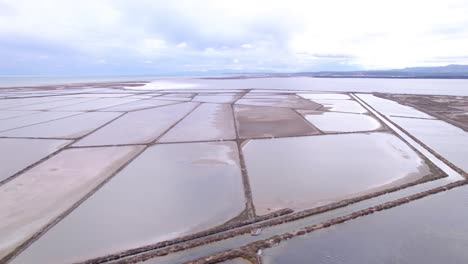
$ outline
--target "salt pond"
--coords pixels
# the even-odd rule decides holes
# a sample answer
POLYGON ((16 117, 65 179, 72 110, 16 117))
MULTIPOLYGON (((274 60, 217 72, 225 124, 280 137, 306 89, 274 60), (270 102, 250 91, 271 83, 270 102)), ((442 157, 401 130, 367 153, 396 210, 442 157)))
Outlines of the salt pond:
POLYGON ((265 107, 253 106, 235 105, 234 107, 239 137, 244 138, 273 137, 303 135, 311 135, 319 133, 317 129, 307 122, 297 113, 290 109, 286 108, 265 107))
POLYGON ((194 141, 209 140, 228 140, 237 138, 234 126, 233 112, 230 104, 217 104, 205 103, 201 105, 191 113, 178 124, 164 135, 160 140, 160 142, 194 141))
POLYGON ((420 140, 426 145, 466 172, 468 173, 468 133, 461 129, 448 123, 438 120, 415 119, 411 118, 402 118, 392 117, 391 120, 420 140))
POLYGON ((220 225, 239 215, 244 209, 245 201, 236 143, 231 142, 227 143, 200 143, 156 145, 149 148, 133 162, 75 210, 16 258, 12 263, 66 263, 86 259, 156 242, 174 238, 220 225))
POLYGON ((277 246, 263 251, 262 262, 267 264, 280 263, 326 263, 330 264, 353 263, 400 263, 404 264, 421 263, 435 264, 444 263, 468 263, 468 229, 466 223, 468 208, 468 187, 460 187, 455 189, 409 203, 387 210, 382 211, 328 228, 320 230, 282 242, 277 246))
POLYGON ((429 166, 413 150, 394 135, 380 132, 359 134, 333 135, 273 139, 250 140, 243 149, 253 197, 254 204, 257 214, 263 215, 278 209, 286 208, 303 209, 330 203, 338 200, 413 181, 430 174, 429 166))
POLYGON ((36 139, 32 140, 28 139, 12 139, 0 138, 0 182, 4 180, 25 168, 44 158, 63 147, 71 141, 64 140, 48 140, 36 139), (21 159, 16 155, 12 155, 12 153, 20 153, 21 159))
POLYGON ((316 112, 313 114, 309 114, 305 116, 306 119, 319 129, 324 132, 346 132, 367 131, 378 130, 381 126, 379 122, 371 116, 362 114, 337 113, 335 112, 316 112))
POLYGON ((28 137, 51 138, 64 138, 71 139, 78 138, 85 135, 95 129, 120 116, 122 113, 115 113, 107 112, 105 113, 93 112, 85 113, 38 124, 10 130, 6 132, 0 133, 0 136, 15 137, 28 137))
POLYGON ((118 147, 83 149, 69 149, 62 152, 4 184, 0 186, 0 259, 43 228, 50 222, 68 209, 80 199, 106 179, 121 166, 138 152, 141 147, 132 146, 130 147, 118 147))
POLYGON ((184 104, 179 104, 164 106, 156 108, 131 112, 123 116, 74 144, 76 146, 114 145, 125 144, 132 144, 149 143, 154 140, 187 114, 198 105, 195 103, 182 103, 184 104))

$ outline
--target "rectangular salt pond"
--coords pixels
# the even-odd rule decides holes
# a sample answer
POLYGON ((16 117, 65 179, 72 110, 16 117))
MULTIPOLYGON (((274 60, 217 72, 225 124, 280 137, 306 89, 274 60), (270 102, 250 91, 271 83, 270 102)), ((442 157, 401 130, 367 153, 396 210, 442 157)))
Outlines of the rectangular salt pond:
POLYGON ((39 113, 28 115, 2 120, 0 122, 0 132, 10 130, 16 128, 24 127, 45 122, 75 115, 80 114, 80 112, 39 112, 39 113))
POLYGON ((241 105, 261 106, 282 107, 288 108, 303 109, 314 110, 318 109, 322 106, 318 104, 306 99, 300 97, 296 95, 279 95, 275 96, 269 96, 266 98, 242 98, 237 101, 236 104, 241 105))
POLYGON ((329 135, 291 138, 251 140, 243 148, 244 155, 251 186, 254 204, 258 215, 263 215, 283 208, 304 209, 335 202, 341 199, 364 194, 413 181, 431 174, 429 167, 423 159, 401 140, 391 133, 372 133, 337 135, 329 135))
POLYGON ((134 95, 133 93, 118 93, 118 90, 110 90, 109 93, 84 93, 78 94, 66 95, 60 96, 63 98, 115 98, 126 97, 134 95))
POLYGON ((156 145, 149 148, 91 197, 19 255, 12 263, 66 263, 84 260, 194 233, 220 225, 241 214, 245 206, 244 194, 236 144, 232 142, 216 143, 203 143, 173 144, 156 145))
POLYGON ((67 149, 20 175, 15 179, 0 186, 0 259, 24 242, 69 208, 76 202, 110 176, 141 149, 140 145, 139 146, 122 147, 67 149))
POLYGON ((51 102, 69 100, 65 98, 47 97, 41 97, 39 98, 31 98, 11 99, 6 99, 0 100, 0 109, 5 109, 9 108, 22 106, 29 105, 44 103, 51 102))
POLYGON ((448 123, 438 120, 412 118, 394 117, 391 113, 407 113, 402 116, 407 116, 423 118, 426 116, 433 118, 424 113, 392 101, 361 93, 358 97, 360 98, 383 115, 386 115, 390 120, 394 122, 437 153, 461 169, 468 172, 468 133, 461 129, 448 123))
POLYGON ((274 247, 263 251, 262 260, 264 264, 285 263, 326 263, 330 264, 353 263, 400 263, 404 264, 423 263, 437 264, 442 263, 468 263, 468 230, 467 225, 468 213, 468 187, 464 186, 408 203, 386 210, 381 211, 305 235, 285 241, 274 247))
POLYGON ((367 110, 364 108, 357 102, 353 100, 338 100, 332 99, 334 100, 324 99, 316 99, 312 101, 322 105, 324 106, 319 110, 326 110, 336 112, 340 112, 357 113, 361 114, 362 113, 367 113, 367 110))
POLYGON ((461 169, 468 173, 468 133, 457 127, 443 121, 439 120, 418 119, 410 118, 391 117, 390 119, 405 130, 425 144, 427 146, 461 169))
POLYGON ((37 162, 58 150, 66 146, 71 141, 63 140, 53 140, 31 139, 12 139, 0 138, 0 182, 8 178, 18 172, 37 162))
POLYGON ((14 111, 4 110, 0 110, 0 120, 13 118, 16 117, 24 116, 26 115, 38 113, 37 111, 14 111))
POLYGON ((313 100, 332 99, 335 100, 341 99, 342 100, 352 99, 351 98, 349 95, 345 94, 334 93, 330 94, 331 93, 299 93, 298 95, 306 99, 313 100))
POLYGON ((55 111, 91 111, 101 109, 118 105, 136 101, 141 100, 139 99, 135 99, 115 98, 101 98, 103 99, 99 99, 86 102, 57 108, 54 108, 55 111))
POLYGON ((122 113, 103 112, 91 112, 87 113, 84 113, 56 120, 7 131, 0 133, 0 136, 11 137, 27 137, 50 138, 60 138, 73 139, 81 137, 118 117, 122 115, 122 113))
POLYGON ((122 104, 116 106, 105 108, 98 111, 116 111, 120 112, 133 111, 142 110, 162 106, 174 104, 179 102, 164 101, 154 100, 140 100, 138 101, 122 104))
POLYGON ((230 140, 236 138, 232 109, 229 104, 217 104, 205 103, 201 105, 191 113, 178 124, 164 135, 160 140, 160 142, 173 142, 190 141, 213 140, 230 140))
POLYGON ((159 96, 152 98, 155 100, 168 101, 185 102, 192 100, 192 98, 182 97, 180 97, 172 95, 161 95, 163 96, 159 96))
POLYGON ((15 110, 48 110, 60 107, 76 104, 91 101, 97 99, 81 98, 77 98, 75 99, 70 99, 57 101, 53 102, 49 102, 37 104, 23 106, 11 108, 8 109, 15 110))
POLYGON ((239 96, 237 95, 228 95, 221 94, 217 95, 198 95, 191 101, 198 102, 217 103, 231 103, 235 101, 239 96))
POLYGON ((369 115, 361 114, 348 113, 326 112, 314 112, 316 113, 305 115, 306 119, 323 132, 350 132, 369 131, 376 130, 382 128, 380 123, 376 119, 369 115))
POLYGON ((133 144, 148 143, 154 140, 187 114, 195 108, 199 104, 190 102, 188 103, 184 103, 159 107, 157 108, 130 112, 74 144, 74 146, 88 146, 111 145, 133 144))
POLYGON ((234 107, 239 137, 244 138, 274 137, 303 135, 310 135, 319 134, 318 130, 300 116, 299 114, 288 108, 270 107, 249 106, 243 105, 235 105, 234 107))
POLYGON ((435 119, 431 116, 414 108, 400 104, 394 101, 389 100, 378 97, 371 94, 358 94, 357 96, 373 107, 377 111, 384 115, 389 116, 400 116, 418 118, 435 119))

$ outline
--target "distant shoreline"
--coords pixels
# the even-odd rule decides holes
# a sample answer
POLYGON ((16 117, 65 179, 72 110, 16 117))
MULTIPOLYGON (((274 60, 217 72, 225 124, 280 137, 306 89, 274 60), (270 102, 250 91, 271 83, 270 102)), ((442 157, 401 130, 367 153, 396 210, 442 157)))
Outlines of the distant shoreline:
MULTIPOLYGON (((185 76, 169 77, 169 79, 175 79, 179 78, 184 79, 215 80, 231 80, 254 79, 281 78, 296 78, 301 77, 306 78, 329 79, 404 79, 408 80, 412 79, 419 80, 433 80, 467 80, 468 76, 385 76, 369 75, 365 76, 361 75, 316 75, 312 73, 275 73, 271 74, 259 73, 243 73, 241 74, 233 74, 230 76, 223 75, 217 76, 185 76)), ((157 76, 152 78, 132 79, 132 77, 122 76, 123 77, 118 77, 106 79, 97 78, 93 80, 89 78, 79 78, 67 80, 60 78, 55 79, 51 78, 50 82, 34 82, 30 80, 29 81, 14 83, 2 83, 0 77, 0 90, 8 89, 29 88, 34 88, 53 89, 69 87, 69 88, 98 85, 101 86, 113 86, 117 85, 134 86, 139 86, 154 80, 163 79, 167 79, 157 76)))

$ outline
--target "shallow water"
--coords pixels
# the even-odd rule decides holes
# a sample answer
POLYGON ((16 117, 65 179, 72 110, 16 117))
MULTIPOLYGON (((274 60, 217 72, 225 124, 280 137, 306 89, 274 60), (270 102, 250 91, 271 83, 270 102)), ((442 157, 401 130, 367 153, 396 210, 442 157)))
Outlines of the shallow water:
POLYGON ((28 115, 2 120, 0 122, 0 131, 6 131, 11 129, 23 127, 27 126, 41 123, 54 120, 58 120, 58 119, 75 115, 80 114, 80 112, 39 112, 39 113, 28 115))
POLYGON ((351 98, 350 96, 346 94, 332 93, 315 93, 317 94, 309 93, 302 93, 298 95, 306 99, 313 100, 334 99, 332 100, 339 99, 346 100, 351 98))
POLYGON ((127 97, 133 95, 132 93, 121 93, 116 90, 114 90, 118 92, 115 92, 112 90, 109 91, 113 93, 101 93, 105 91, 104 88, 101 92, 101 90, 97 90, 98 93, 82 93, 78 94, 66 95, 60 96, 63 98, 114 98, 127 97))
POLYGON ((221 262, 220 264, 250 264, 252 263, 242 258, 234 258, 236 259, 232 259, 221 262))
POLYGON ((408 118, 391 117, 391 120, 400 126, 436 152, 441 155, 456 166, 468 173, 468 133, 457 127, 440 120, 432 120, 408 118))
POLYGON ((16 111, 4 110, 0 110, 0 120, 6 119, 23 116, 32 114, 39 113, 36 111, 16 111))
POLYGON ((130 99, 130 98, 133 99, 152 99, 153 97, 153 95, 148 95, 144 94, 146 95, 134 95, 125 97, 125 98, 130 99))
POLYGON ((236 100, 239 96, 237 95, 228 95, 220 94, 218 95, 198 95, 191 101, 198 102, 218 103, 231 103, 236 100))
POLYGON ((236 143, 199 143, 155 145, 148 149, 91 197, 16 258, 12 263, 65 263, 82 260, 131 248, 157 242, 200 231, 222 224, 240 214, 244 208, 244 194, 236 143))
POLYGON ((258 215, 263 215, 282 208, 305 209, 329 203, 343 198, 371 192, 388 185, 401 184, 418 179, 430 173, 429 168, 419 156, 396 136, 386 133, 365 133, 361 134, 331 135, 289 138, 252 140, 247 143, 243 149, 255 207, 258 215))
POLYGON ((131 112, 123 116, 74 144, 76 146, 110 145, 127 144, 132 144, 149 143, 157 138, 179 120, 196 107, 197 103, 183 103, 173 105, 163 106, 156 108, 131 112))
POLYGON ((63 147, 71 141, 64 140, 53 140, 31 139, 12 139, 0 138, 0 182, 4 180, 25 168, 44 158, 63 147), (12 153, 16 153, 19 155, 12 155, 12 153))
POLYGON ((0 136, 15 137, 28 137, 51 138, 59 138, 74 139, 85 135, 95 129, 120 116, 123 113, 101 112, 90 112, 88 113, 84 113, 56 120, 7 131, 7 132, 0 133, 0 136))
POLYGON ((153 98, 154 100, 169 101, 182 102, 186 101, 190 101, 192 100, 191 98, 183 97, 174 96, 168 95, 161 95, 163 96, 158 96, 153 98))
POLYGON ((373 107, 376 110, 387 116, 401 116, 418 118, 422 118, 435 119, 431 116, 414 108, 397 103, 397 102, 385 99, 369 94, 359 94, 358 96, 373 107))
POLYGON ((329 264, 354 263, 400 263, 404 264, 421 263, 433 264, 446 263, 468 263, 468 230, 466 222, 468 209, 468 187, 461 187, 428 197, 387 210, 382 211, 328 228, 282 242, 278 246, 264 250, 262 261, 267 264, 278 263, 325 263, 329 264))
POLYGON ((313 110, 318 109, 322 106, 318 104, 306 99, 300 97, 296 95, 273 95, 266 97, 259 97, 249 98, 249 96, 239 99, 235 104, 241 105, 264 106, 279 107, 283 107, 300 109, 304 109, 313 110))
POLYGON ((109 107, 127 103, 137 101, 140 99, 136 99, 114 98, 101 98, 103 99, 99 99, 86 102, 57 108, 54 108, 54 110, 59 111, 89 111, 101 109, 109 107))
POLYGON ((76 98, 74 99, 70 99, 51 102, 49 102, 37 104, 23 106, 10 108, 8 109, 15 110, 47 110, 65 106, 81 103, 91 101, 97 99, 81 98, 76 98))
POLYGON ((0 187, 0 259, 12 250, 57 217, 99 184, 106 179, 122 165, 137 153, 141 147, 134 146, 130 147, 118 147, 83 149, 66 149, 55 156, 27 171, 13 180, 8 182, 0 187))
MULTIPOLYGON (((365 102, 378 111, 383 115, 385 115, 391 120, 418 139, 423 143, 455 165, 463 170, 468 171, 468 159, 466 158, 468 155, 468 133, 457 127, 443 121, 438 120, 411 118, 406 118, 390 116, 391 111, 407 111, 408 107, 389 100, 379 98, 372 95, 364 95, 360 94, 358 98, 362 98, 365 102), (389 111, 388 105, 392 106, 389 111)), ((411 115, 420 117, 426 115, 426 114, 412 108, 411 115)))
POLYGON ((348 132, 367 131, 376 130, 382 127, 376 119, 371 116, 367 115, 359 114, 337 113, 333 112, 315 112, 317 113, 306 115, 305 118, 319 129, 324 132, 348 132))
POLYGON ((39 98, 31 98, 11 99, 6 99, 0 100, 0 109, 4 109, 22 106, 29 105, 45 103, 51 102, 70 100, 65 98, 47 97, 41 97, 39 98))
POLYGON ((99 110, 100 111, 124 111, 122 112, 131 111, 142 110, 161 106, 170 105, 178 102, 163 101, 153 100, 139 100, 139 101, 122 104, 115 106, 110 107, 99 110))
POLYGON ((313 101, 320 104, 324 106, 319 110, 324 110, 341 112, 358 113, 365 113, 368 111, 367 110, 363 108, 360 104, 353 100, 338 100, 332 99, 334 100, 322 99, 316 99, 313 101))
POLYGON ((191 113, 178 124, 164 135, 159 141, 164 142, 198 141, 205 140, 228 140, 236 138, 232 109, 229 104, 219 104, 205 103, 201 105, 191 113))
POLYGON ((297 113, 292 110, 287 108, 271 107, 248 106, 242 105, 235 105, 234 107, 238 131, 240 138, 272 137, 288 136, 301 135, 311 135, 319 133, 317 129, 312 126, 297 113))

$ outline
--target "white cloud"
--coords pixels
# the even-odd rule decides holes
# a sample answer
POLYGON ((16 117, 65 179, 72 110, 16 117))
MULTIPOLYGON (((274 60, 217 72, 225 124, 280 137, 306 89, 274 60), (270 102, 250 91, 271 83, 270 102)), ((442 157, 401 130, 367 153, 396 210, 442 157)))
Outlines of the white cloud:
POLYGON ((175 46, 178 48, 186 48, 188 46, 186 42, 182 42, 178 44, 175 46))
POLYGON ((389 1, 361 0, 349 1, 341 0, 317 1, 295 0, 285 1, 247 0, 229 1, 199 0, 162 1, 86 0, 77 1, 65 0, 0 0, 0 53, 16 54, 37 52, 36 56, 59 57, 58 50, 65 53, 64 58, 79 57, 82 64, 87 60, 95 62, 104 57, 111 61, 119 61, 123 64, 150 61, 155 65, 162 61, 168 67, 178 68, 188 64, 194 70, 199 64, 204 69, 217 69, 232 65, 252 70, 261 69, 296 70, 321 69, 322 65, 328 64, 364 68, 387 68, 450 63, 468 63, 468 0, 395 0, 389 1), (12 53, 12 48, 18 49, 18 53, 12 53), (236 58, 238 62, 233 64, 232 58, 236 58), (329 56, 342 54, 347 56, 329 56))

